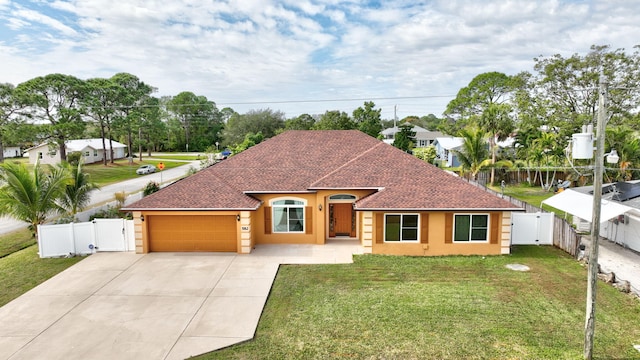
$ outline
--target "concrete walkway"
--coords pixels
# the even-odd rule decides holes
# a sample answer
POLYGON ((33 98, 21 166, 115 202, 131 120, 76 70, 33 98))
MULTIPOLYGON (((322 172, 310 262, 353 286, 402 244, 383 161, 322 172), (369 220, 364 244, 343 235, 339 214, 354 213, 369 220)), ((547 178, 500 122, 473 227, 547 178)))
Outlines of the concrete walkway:
POLYGON ((170 360, 186 358, 252 339, 280 264, 352 263, 352 254, 362 254, 362 247, 352 241, 337 241, 322 245, 260 245, 249 255, 214 253, 96 253, 28 292, 0 309, 0 359, 165 359, 170 360))
POLYGON ((629 281, 631 287, 631 291, 640 297, 640 254, 634 252, 606 239, 600 239, 599 246, 598 262, 605 273, 614 272, 618 281, 623 280, 629 281))

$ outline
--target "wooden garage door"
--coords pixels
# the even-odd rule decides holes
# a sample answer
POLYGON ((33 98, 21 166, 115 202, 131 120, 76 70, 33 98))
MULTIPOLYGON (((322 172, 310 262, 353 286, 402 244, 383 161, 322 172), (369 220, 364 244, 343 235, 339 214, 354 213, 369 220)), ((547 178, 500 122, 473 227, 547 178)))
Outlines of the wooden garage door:
POLYGON ((153 215, 146 218, 148 222, 149 250, 155 252, 237 252, 237 223, 236 216, 223 215, 215 216, 208 215, 204 216, 190 215, 186 216, 174 215, 168 216, 153 215))

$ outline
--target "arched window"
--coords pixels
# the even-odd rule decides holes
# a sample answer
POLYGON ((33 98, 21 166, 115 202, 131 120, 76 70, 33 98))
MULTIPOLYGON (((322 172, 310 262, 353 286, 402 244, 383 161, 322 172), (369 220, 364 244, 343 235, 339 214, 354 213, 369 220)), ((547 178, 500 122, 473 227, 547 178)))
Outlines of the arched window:
POLYGON ((295 199, 276 199, 271 201, 272 211, 273 231, 276 233, 305 233, 305 209, 306 201, 295 199))
POLYGON ((356 198, 356 196, 348 194, 338 194, 334 195, 329 196, 329 200, 355 200, 356 198))

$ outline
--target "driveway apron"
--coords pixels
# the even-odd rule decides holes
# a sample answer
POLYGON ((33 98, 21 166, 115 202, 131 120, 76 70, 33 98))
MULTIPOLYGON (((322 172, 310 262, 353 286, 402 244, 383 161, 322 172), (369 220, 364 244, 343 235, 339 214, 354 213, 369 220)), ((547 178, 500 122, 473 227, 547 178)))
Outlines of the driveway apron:
POLYGON ((261 245, 250 255, 215 253, 97 253, 69 268, 0 309, 0 359, 183 359, 252 339, 280 263, 350 263, 354 253, 362 253, 362 247, 350 242, 324 245, 261 245))

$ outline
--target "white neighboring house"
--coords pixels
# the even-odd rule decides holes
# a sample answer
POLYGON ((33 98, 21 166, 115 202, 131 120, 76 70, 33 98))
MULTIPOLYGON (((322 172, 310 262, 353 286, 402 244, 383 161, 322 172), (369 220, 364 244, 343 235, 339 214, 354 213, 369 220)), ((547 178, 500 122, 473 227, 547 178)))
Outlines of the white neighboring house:
POLYGON ((446 167, 456 167, 460 165, 459 161, 456 156, 452 150, 456 150, 460 148, 464 142, 463 138, 457 137, 440 137, 435 140, 434 145, 436 149, 437 160, 438 159, 445 162, 443 165, 446 167))
MULTIPOLYGON (((67 155, 73 152, 81 152, 84 163, 88 164, 102 161, 105 155, 103 150, 102 139, 96 138, 94 139, 88 139, 70 140, 65 143, 67 155)), ((27 150, 29 154, 29 162, 33 164, 38 160, 42 164, 56 164, 60 162, 60 156, 57 145, 50 147, 48 143, 44 143, 27 150)), ((114 159, 125 158, 126 145, 115 141, 111 141, 114 152, 114 159)), ((110 144, 108 139, 105 140, 106 152, 106 158, 110 161, 110 144)))
MULTIPOLYGON (((625 182, 619 182, 611 184, 603 184, 603 193, 602 198, 600 236, 640 253, 640 180, 625 182)), ((544 203, 573 215, 573 222, 579 231, 590 232, 593 203, 593 186, 582 187, 571 188, 543 201, 544 203)))
MULTIPOLYGON (((427 147, 433 144, 437 138, 445 136, 445 135, 438 131, 432 131, 422 128, 418 126, 414 125, 412 129, 416 134, 415 139, 416 142, 415 147, 418 148, 422 148, 427 147)), ((393 144, 395 136, 400 130, 397 125, 393 127, 385 129, 380 133, 383 135, 383 141, 388 144, 393 144)))
POLYGON ((13 146, 8 146, 3 148, 3 157, 6 158, 13 158, 22 157, 22 152, 20 148, 21 147, 13 146))

